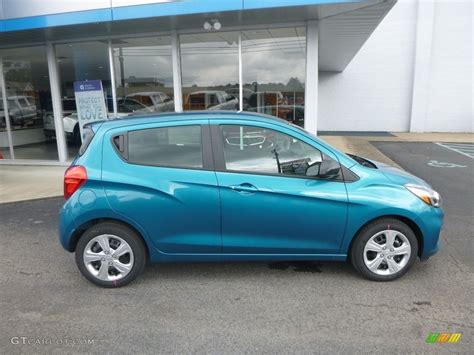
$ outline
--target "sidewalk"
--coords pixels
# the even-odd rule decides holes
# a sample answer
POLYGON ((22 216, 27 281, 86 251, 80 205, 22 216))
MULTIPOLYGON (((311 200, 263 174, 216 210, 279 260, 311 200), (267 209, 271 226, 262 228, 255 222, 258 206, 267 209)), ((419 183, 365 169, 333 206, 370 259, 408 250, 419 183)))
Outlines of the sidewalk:
POLYGON ((445 142, 458 143, 474 143, 474 134, 468 133, 392 133, 394 137, 384 136, 371 136, 369 131, 367 136, 346 136, 328 135, 320 137, 343 152, 350 153, 378 161, 394 166, 399 167, 398 165, 389 158, 383 154, 369 142, 381 141, 404 142, 437 142, 441 143, 445 142))
MULTIPOLYGON (((63 175, 66 167, 56 166, 28 166, 0 165, 0 203, 3 203, 42 198, 60 196, 63 194, 63 175)), ((474 143, 474 134, 432 133, 393 133, 394 137, 382 136, 350 136, 326 135, 321 138, 342 151, 358 155, 395 166, 399 166, 398 165, 374 147, 370 142, 375 141, 416 142, 465 142, 474 143)))
POLYGON ((63 195, 63 174, 67 167, 61 166, 28 166, 0 165, 0 203, 14 202, 19 201, 43 198, 57 196, 63 195))

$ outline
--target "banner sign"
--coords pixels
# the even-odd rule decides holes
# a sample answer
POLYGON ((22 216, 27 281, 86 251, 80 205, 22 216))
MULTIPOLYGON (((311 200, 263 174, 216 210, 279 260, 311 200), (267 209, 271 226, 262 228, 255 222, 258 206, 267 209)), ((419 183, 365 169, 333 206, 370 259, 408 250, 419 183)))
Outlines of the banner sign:
POLYGON ((90 80, 88 81, 78 81, 74 82, 74 89, 80 133, 82 141, 83 126, 88 123, 101 120, 105 120, 108 118, 103 89, 101 80, 90 80))

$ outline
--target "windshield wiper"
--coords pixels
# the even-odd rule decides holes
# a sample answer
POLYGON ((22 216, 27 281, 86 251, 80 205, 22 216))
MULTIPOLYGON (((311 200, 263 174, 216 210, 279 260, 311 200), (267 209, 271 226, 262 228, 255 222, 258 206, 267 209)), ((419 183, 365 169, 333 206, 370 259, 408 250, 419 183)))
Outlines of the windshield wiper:
POLYGON ((281 172, 281 166, 279 158, 279 155, 276 149, 276 148, 272 150, 272 154, 273 153, 275 158, 277 162, 278 172, 279 173, 281 174, 282 170, 281 172))

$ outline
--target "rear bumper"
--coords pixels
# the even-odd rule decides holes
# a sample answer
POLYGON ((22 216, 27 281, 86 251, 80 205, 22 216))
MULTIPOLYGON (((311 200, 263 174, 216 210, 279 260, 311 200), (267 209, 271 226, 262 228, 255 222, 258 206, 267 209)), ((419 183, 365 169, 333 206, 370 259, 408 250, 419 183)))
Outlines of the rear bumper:
POLYGON ((60 243, 65 250, 72 252, 74 248, 71 242, 72 237, 75 232, 75 226, 74 219, 71 219, 72 209, 70 205, 66 202, 64 206, 60 209, 59 227, 58 225, 59 239, 60 243))

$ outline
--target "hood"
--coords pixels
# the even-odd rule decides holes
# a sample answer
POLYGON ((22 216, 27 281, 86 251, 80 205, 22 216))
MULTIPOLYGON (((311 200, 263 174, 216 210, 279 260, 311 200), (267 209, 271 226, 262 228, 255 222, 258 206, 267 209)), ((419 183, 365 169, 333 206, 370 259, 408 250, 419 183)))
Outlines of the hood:
POLYGON ((377 169, 381 172, 392 182, 396 184, 402 185, 409 184, 407 183, 425 186, 431 188, 431 187, 427 182, 420 178, 408 172, 403 170, 381 162, 370 160, 369 161, 375 165, 377 169))
POLYGON ((389 165, 384 163, 357 156, 350 154, 350 157, 366 168, 375 169, 384 174, 391 182, 397 184, 402 185, 409 184, 407 183, 425 186, 431 188, 431 186, 423 180, 403 170, 389 165))

